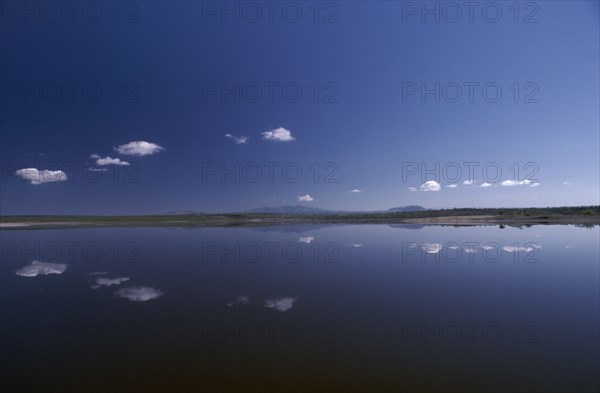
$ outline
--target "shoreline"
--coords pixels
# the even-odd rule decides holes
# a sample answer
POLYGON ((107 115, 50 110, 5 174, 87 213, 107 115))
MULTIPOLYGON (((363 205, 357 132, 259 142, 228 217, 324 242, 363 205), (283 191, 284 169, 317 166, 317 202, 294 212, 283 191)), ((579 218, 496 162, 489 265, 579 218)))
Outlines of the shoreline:
POLYGON ((206 216, 179 217, 167 216, 91 217, 72 217, 73 221, 66 221, 62 216, 60 220, 54 221, 49 217, 40 217, 38 221, 30 217, 25 221, 0 218, 0 230, 49 229, 80 228, 140 227, 247 227, 310 224, 347 224, 420 225, 465 226, 497 225, 514 226, 545 225, 600 225, 600 216, 562 216, 550 217, 546 216, 530 217, 507 217, 488 215, 420 217, 409 218, 405 217, 339 216, 272 216, 264 215, 260 216, 230 215, 208 215, 206 216))

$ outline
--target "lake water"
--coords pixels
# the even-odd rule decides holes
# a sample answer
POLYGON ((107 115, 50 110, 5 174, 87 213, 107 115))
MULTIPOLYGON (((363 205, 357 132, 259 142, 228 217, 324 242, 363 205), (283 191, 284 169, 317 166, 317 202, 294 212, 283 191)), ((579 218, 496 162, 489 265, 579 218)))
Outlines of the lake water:
POLYGON ((537 226, 525 228, 362 225, 328 226, 307 225, 260 228, 122 228, 1 231, 1 391, 196 391, 599 391, 600 357, 599 227, 537 226))

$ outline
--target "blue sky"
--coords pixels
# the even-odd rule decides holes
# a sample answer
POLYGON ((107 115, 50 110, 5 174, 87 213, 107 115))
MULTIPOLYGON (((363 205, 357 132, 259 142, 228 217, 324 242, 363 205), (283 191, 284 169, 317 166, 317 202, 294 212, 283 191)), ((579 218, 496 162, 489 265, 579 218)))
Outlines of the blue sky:
POLYGON ((50 9, 35 2, 3 2, 0 65, 1 214, 138 214, 185 210, 213 212, 292 204, 344 210, 373 210, 415 204, 431 208, 588 205, 599 204, 600 121, 599 2, 559 1, 520 2, 517 16, 514 2, 484 2, 471 13, 459 3, 461 17, 446 3, 427 2, 434 11, 439 7, 439 22, 417 2, 305 2, 275 2, 272 15, 264 3, 228 2, 226 11, 220 2, 164 1, 135 2, 118 5, 101 1, 92 9, 50 9), (473 179, 469 179, 468 166, 474 166, 473 179), (430 172, 423 178, 422 164, 430 172))

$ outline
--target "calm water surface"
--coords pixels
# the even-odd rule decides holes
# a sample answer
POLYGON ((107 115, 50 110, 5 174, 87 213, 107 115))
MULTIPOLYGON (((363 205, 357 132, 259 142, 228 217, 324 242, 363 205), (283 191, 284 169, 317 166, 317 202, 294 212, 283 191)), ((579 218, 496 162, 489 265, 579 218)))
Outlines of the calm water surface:
POLYGON ((599 227, 535 226, 529 228, 405 226, 370 225, 322 226, 309 225, 254 228, 163 229, 159 228, 32 230, 1 231, 1 391, 377 391, 599 391, 599 324, 599 227))

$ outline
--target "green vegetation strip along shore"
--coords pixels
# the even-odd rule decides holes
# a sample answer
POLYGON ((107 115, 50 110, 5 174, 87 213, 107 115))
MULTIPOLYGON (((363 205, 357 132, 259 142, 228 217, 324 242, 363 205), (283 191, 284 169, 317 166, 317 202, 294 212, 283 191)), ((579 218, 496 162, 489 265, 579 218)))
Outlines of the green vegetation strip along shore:
POLYGON ((297 215, 253 213, 194 214, 119 216, 75 216, 71 215, 59 216, 0 216, 0 228, 11 229, 94 227, 138 226, 159 227, 206 227, 251 226, 294 224, 326 224, 331 223, 368 224, 475 225, 508 225, 517 226, 537 224, 572 224, 591 225, 600 224, 600 206, 583 206, 577 207, 529 208, 504 208, 500 209, 484 208, 478 209, 468 208, 389 213, 360 213, 297 215))

